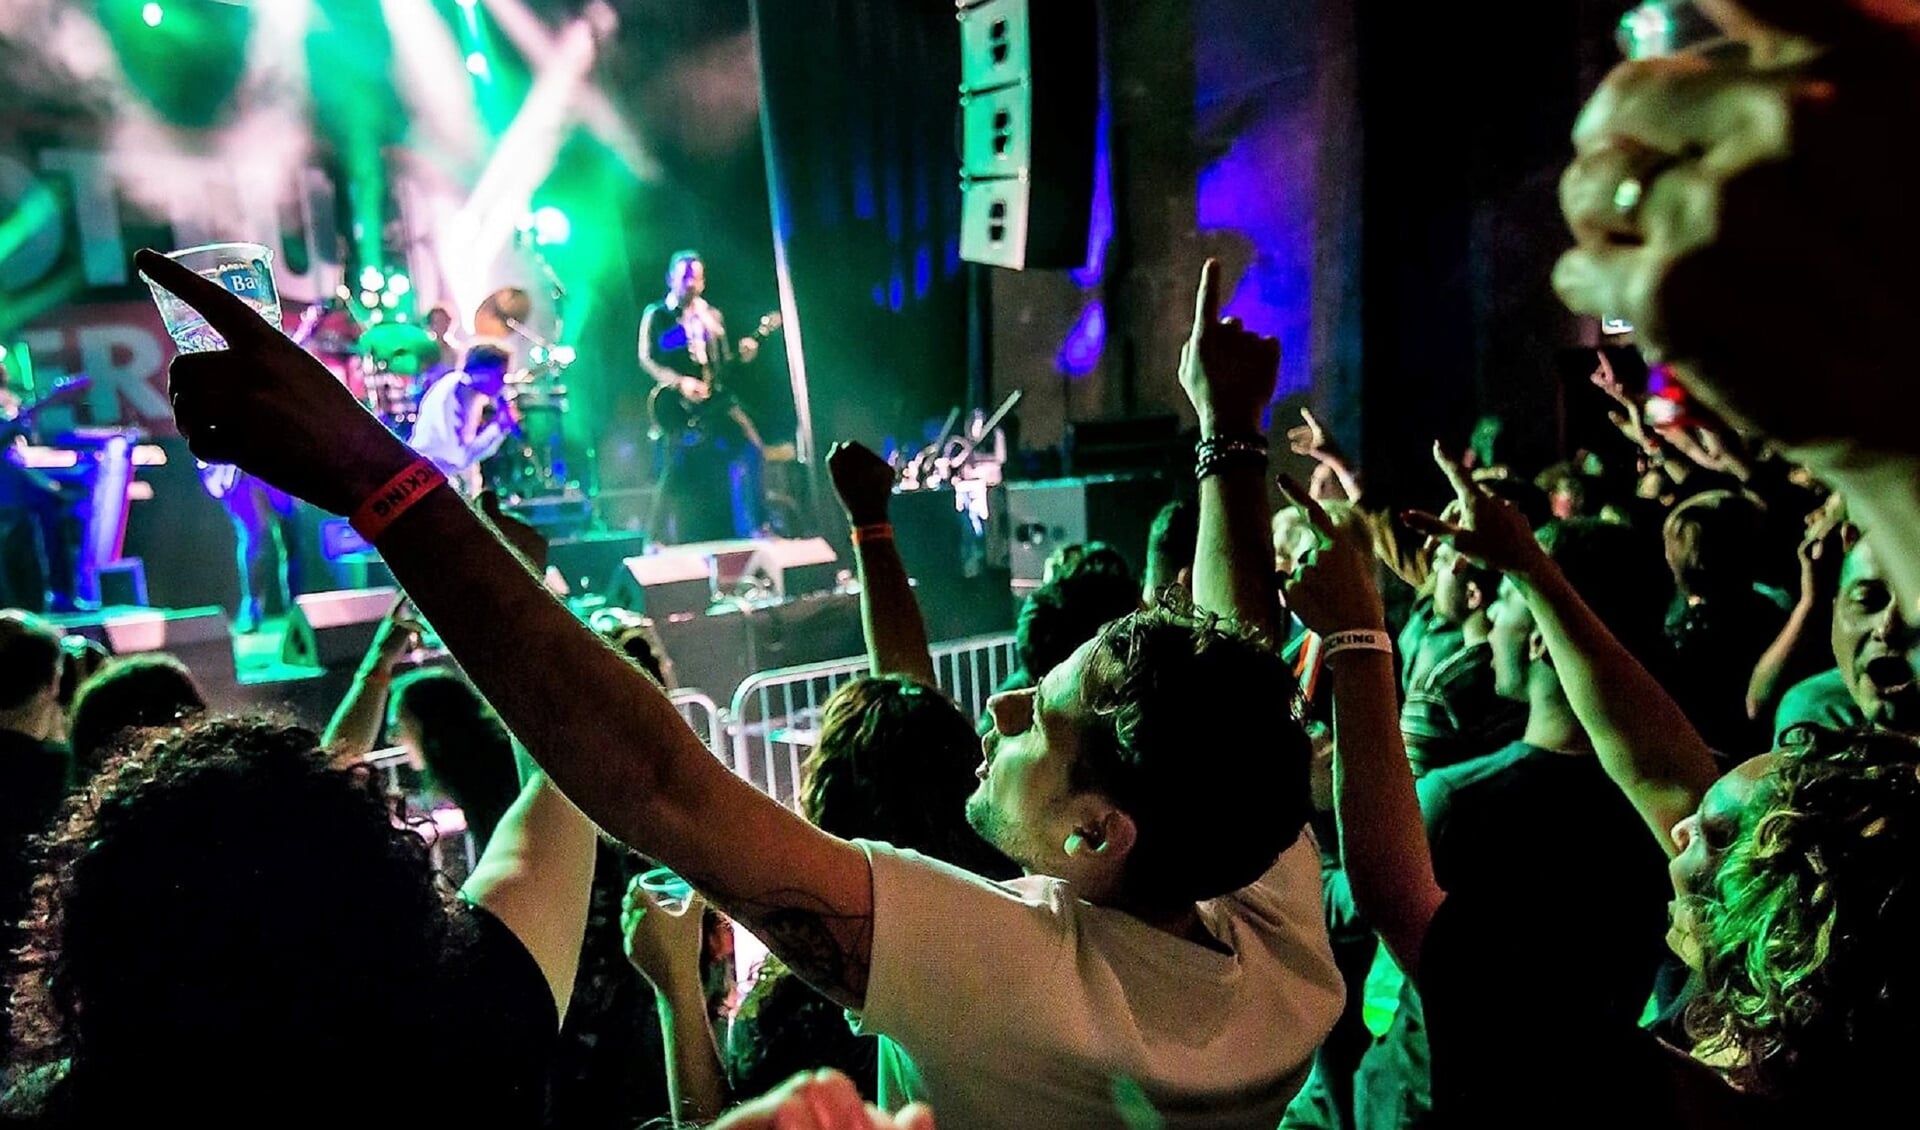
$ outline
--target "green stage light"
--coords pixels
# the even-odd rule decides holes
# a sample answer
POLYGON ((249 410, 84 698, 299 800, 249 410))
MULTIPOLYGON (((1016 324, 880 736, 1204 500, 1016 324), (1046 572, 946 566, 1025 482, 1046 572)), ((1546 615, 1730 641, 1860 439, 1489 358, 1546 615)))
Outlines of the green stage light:
POLYGON ((144 23, 151 28, 157 27, 162 23, 164 16, 164 11, 160 3, 148 2, 143 6, 141 13, 144 23))
POLYGON ((381 305, 390 310, 397 309, 399 302, 399 295, 393 292, 389 292, 381 296, 380 301, 381 305))
POLYGON ((362 289, 366 291, 378 291, 384 287, 386 280, 384 275, 378 267, 369 266, 363 269, 360 279, 362 289))
POLYGON ((373 291, 369 290, 361 291, 359 296, 361 306, 372 307, 377 305, 379 300, 379 295, 373 291))
POLYGON ((466 67, 470 74, 485 81, 490 78, 490 69, 485 55, 477 50, 468 54, 465 61, 466 67))
POLYGON ((383 322, 385 315, 383 310, 376 308, 371 311, 369 315, 369 322, 376 324, 383 322))
POLYGON ((405 295, 411 291, 411 283, 409 277, 401 272, 396 272, 389 277, 386 288, 395 295, 405 295))

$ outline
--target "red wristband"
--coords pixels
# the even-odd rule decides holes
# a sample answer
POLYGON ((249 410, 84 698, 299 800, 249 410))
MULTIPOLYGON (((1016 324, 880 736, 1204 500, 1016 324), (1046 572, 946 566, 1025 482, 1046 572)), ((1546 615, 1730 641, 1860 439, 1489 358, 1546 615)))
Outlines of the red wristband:
POLYGON ((894 530, 890 523, 875 523, 853 527, 850 538, 855 546, 868 542, 893 540, 894 530))
POLYGON ((374 542, 405 512, 437 488, 447 484, 447 478, 434 464, 425 459, 418 459, 384 484, 364 501, 350 517, 350 525, 368 542, 374 542))

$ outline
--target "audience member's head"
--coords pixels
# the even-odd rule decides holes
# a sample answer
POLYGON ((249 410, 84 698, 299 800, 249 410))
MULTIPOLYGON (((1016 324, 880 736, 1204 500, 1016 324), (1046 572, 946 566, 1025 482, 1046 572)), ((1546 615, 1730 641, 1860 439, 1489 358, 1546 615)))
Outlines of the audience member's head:
MULTIPOLYGON (((1656 550, 1648 537, 1624 525, 1589 518, 1552 522, 1540 530, 1537 538, 1576 592, 1617 639, 1643 661, 1659 654, 1668 587, 1656 550)), ((1496 691, 1505 698, 1525 702, 1537 701, 1540 696, 1560 694, 1560 680, 1522 591, 1509 580, 1502 580, 1490 616, 1490 640, 1496 691)))
POLYGON ((69 741, 80 780, 92 776, 121 742, 136 738, 126 731, 171 726, 206 709, 206 699, 187 668, 178 659, 160 652, 117 658, 85 682, 77 692, 69 728, 69 741))
POLYGON ((26 612, 8 610, 0 613, 0 729, 14 732, 42 742, 55 734, 61 714, 58 695, 64 661, 60 632, 44 619, 26 612))
POLYGON ((13 996, 17 1073, 71 1059, 64 1086, 72 1125, 122 1125, 131 1117, 219 1127, 273 1108, 335 1118, 375 1100, 350 1066, 390 1040, 409 1048, 461 1034, 437 1031, 421 1012, 449 940, 449 918, 421 837, 394 824, 386 801, 365 771, 332 770, 313 733, 257 720, 206 720, 160 735, 149 748, 112 757, 55 824, 45 849, 13 996))
POLYGON ((1143 580, 1145 598, 1148 604, 1153 603, 1167 587, 1174 585, 1189 587, 1197 547, 1198 531, 1198 513, 1196 505, 1184 500, 1176 500, 1166 504, 1155 516, 1149 532, 1143 580))
POLYGON ((967 718, 938 691, 907 677, 861 678, 837 688, 822 707, 818 742, 803 764, 800 785, 801 811, 811 823, 837 836, 881 841, 913 850, 995 878, 1007 877, 1012 870, 1005 859, 987 845, 966 821, 966 802, 975 785, 981 746, 967 718))
POLYGON ((1683 595, 1704 598, 1750 590, 1767 547, 1766 508, 1754 496, 1725 490, 1713 490, 1698 494, 1677 505, 1668 515, 1663 528, 1666 558, 1675 585, 1683 595))
POLYGON ((608 607, 594 611, 589 624, 603 640, 629 658, 663 688, 670 691, 678 687, 673 675, 673 665, 653 621, 625 608, 608 607))
POLYGON ((1442 622, 1455 627, 1463 626, 1487 614, 1497 594, 1500 578, 1499 573, 1476 564, 1443 540, 1435 546, 1432 561, 1434 614, 1442 622))
POLYGON ((982 780, 967 804, 969 820, 987 840, 1029 871, 1069 879, 1088 899, 1149 913, 1172 912, 1250 884, 1297 838, 1309 812, 1309 741, 1299 723, 1270 705, 1291 701, 1294 685, 1290 668, 1270 647, 1182 610, 1161 607, 1128 615, 1107 627, 1032 688, 998 695, 988 705, 994 728, 986 737, 982 780))
POLYGON ((78 635, 67 635, 62 638, 63 659, 58 699, 62 710, 70 712, 81 685, 104 667, 112 658, 111 652, 100 642, 78 635))
POLYGON ((446 669, 423 669, 403 675, 392 687, 389 720, 396 743, 418 757, 425 769, 428 784, 460 807, 476 844, 483 848, 501 818, 520 793, 520 783, 511 742, 505 727, 477 691, 461 676, 446 669))
POLYGON ((1078 646, 1093 638, 1103 625, 1140 608, 1140 586, 1116 551, 1096 542, 1080 553, 1067 553, 1053 576, 1025 598, 1016 625, 1016 654, 1030 686, 1073 653, 1078 646))
POLYGON ((1852 697, 1871 725, 1910 732, 1920 731, 1920 632, 1900 611, 1870 540, 1861 540, 1844 557, 1833 607, 1831 638, 1833 656, 1852 697))
POLYGON ((1304 558, 1318 543, 1318 537, 1305 511, 1296 506, 1284 506, 1275 512, 1271 520, 1271 539, 1274 558, 1274 567, 1277 573, 1290 574, 1296 571, 1304 558))
POLYGON ((1676 844, 1685 848, 1674 865, 1677 910, 1691 921, 1704 987, 1687 1012, 1688 1027, 1704 1057, 1731 1065, 1732 1078, 1746 1090, 1771 1096, 1837 1125, 1880 1120, 1889 1101, 1909 1089, 1903 1077, 1920 1036, 1920 975, 1911 958, 1920 941, 1920 891, 1911 880, 1920 856, 1920 748, 1907 736, 1868 730, 1837 733, 1807 726, 1795 732, 1788 751, 1742 767, 1733 795, 1703 800, 1700 815, 1675 830, 1676 844))

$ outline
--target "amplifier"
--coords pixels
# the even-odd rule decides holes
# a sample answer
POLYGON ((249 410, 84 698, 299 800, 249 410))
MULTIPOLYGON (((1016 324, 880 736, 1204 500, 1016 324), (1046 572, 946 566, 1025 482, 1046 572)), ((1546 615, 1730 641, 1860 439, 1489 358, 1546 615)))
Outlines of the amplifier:
POLYGON ((1157 475, 1127 476, 1114 475, 1009 483, 1007 493, 1011 569, 1014 589, 1026 591, 1041 584, 1047 559, 1057 550, 1071 544, 1097 541, 1106 542, 1125 557, 1137 576, 1143 570, 1147 538, 1154 516, 1173 494, 1167 480, 1157 475))

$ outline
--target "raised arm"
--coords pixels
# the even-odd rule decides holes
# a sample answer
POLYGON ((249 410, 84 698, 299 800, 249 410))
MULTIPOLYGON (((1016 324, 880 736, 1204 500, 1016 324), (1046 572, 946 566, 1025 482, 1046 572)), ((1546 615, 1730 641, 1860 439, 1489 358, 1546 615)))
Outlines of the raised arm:
POLYGON ((827 458, 829 475, 853 533, 853 546, 861 587, 862 626, 872 675, 909 675, 932 686, 936 678, 925 623, 889 523, 889 503, 895 479, 894 469, 871 450, 857 443, 835 443, 827 458))
POLYGON ((416 646, 420 627, 405 596, 398 597, 378 628, 348 690, 328 724, 322 742, 333 753, 336 764, 349 765, 363 760, 378 745, 384 725, 387 700, 396 663, 416 646))
POLYGON ((694 895, 678 914, 662 907, 635 877, 623 898, 622 923, 628 960, 653 987, 663 1043, 667 1085, 675 1125, 706 1125, 728 1106, 728 1088, 710 1021, 700 971, 705 903, 694 895))
POLYGON ((1198 416, 1201 438, 1199 457, 1199 522, 1193 579, 1195 604, 1261 630, 1269 641, 1279 641, 1280 608, 1274 582, 1265 480, 1267 462, 1260 420, 1277 384, 1280 349, 1278 341, 1242 330, 1236 320, 1220 320, 1220 266, 1210 258, 1203 266, 1189 339, 1181 352, 1180 380, 1198 416))
POLYGON ((1338 524, 1296 482, 1282 480, 1289 504, 1302 508, 1324 541, 1286 585, 1287 603, 1308 627, 1328 641, 1327 663, 1333 673, 1334 797, 1342 858, 1355 909, 1375 929, 1400 967, 1417 980, 1420 953, 1429 925, 1445 897, 1435 877, 1425 828, 1399 726, 1397 679, 1380 595, 1372 577, 1373 560, 1368 533, 1355 518, 1338 524))
POLYGON ((1414 529, 1449 539, 1460 552, 1504 573, 1523 592, 1575 714, 1588 734, 1608 774, 1625 793, 1670 856, 1677 850, 1669 832, 1679 821, 1691 815, 1718 775, 1710 748, 1657 680, 1619 643, 1581 599, 1533 536, 1525 519, 1512 504, 1495 497, 1435 445, 1435 458, 1454 485, 1461 513, 1457 523, 1418 513, 1405 516, 1414 529))
MULTIPOLYGON (((868 864, 860 850, 813 827, 730 772, 688 728, 664 693, 574 616, 452 490, 428 488, 376 539, 381 555, 476 685, 557 786, 602 829, 688 878, 817 988, 850 1009, 863 1005, 871 945, 872 895, 868 864)), ((155 253, 141 252, 139 270, 199 309, 230 345, 229 350, 183 355, 172 362, 170 389, 178 423, 199 457, 233 462, 334 513, 349 513, 388 488, 416 459, 316 362, 220 288, 155 253)))

